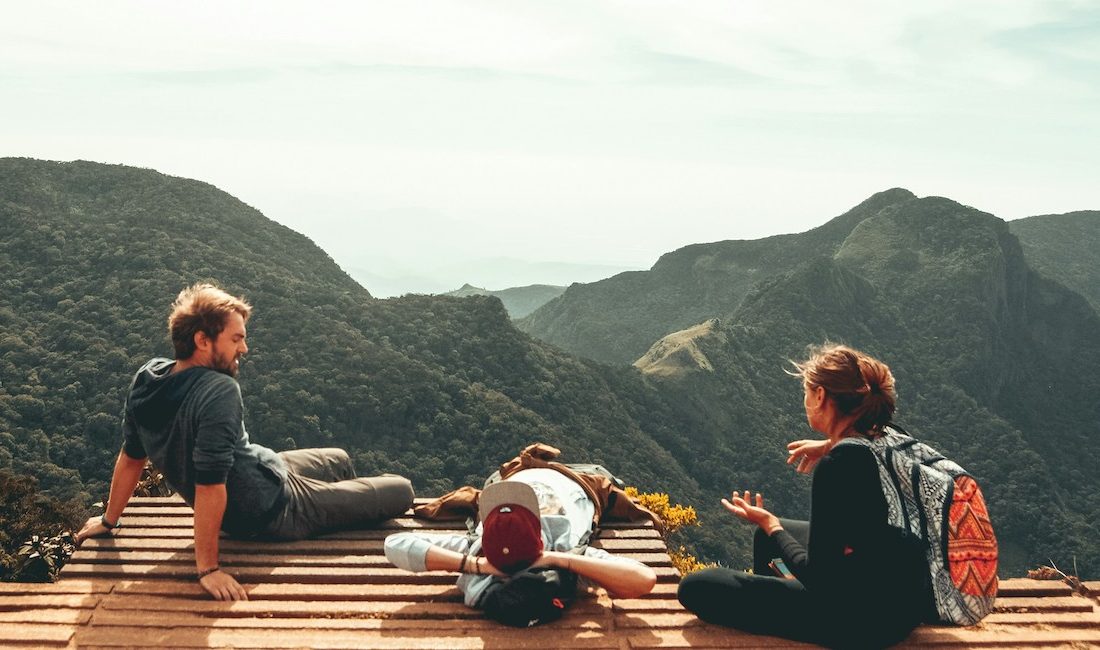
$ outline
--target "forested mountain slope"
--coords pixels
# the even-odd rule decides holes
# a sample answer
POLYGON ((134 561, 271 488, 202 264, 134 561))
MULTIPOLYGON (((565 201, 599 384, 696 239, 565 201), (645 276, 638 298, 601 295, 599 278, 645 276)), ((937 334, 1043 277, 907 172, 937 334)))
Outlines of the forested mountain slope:
POLYGON ((278 449, 326 445, 347 446, 363 472, 396 471, 410 476, 420 491, 431 494, 481 479, 530 441, 541 440, 560 446, 570 459, 603 462, 643 488, 661 488, 693 501, 700 493, 689 475, 653 438, 668 435, 671 425, 653 391, 634 374, 574 358, 516 331, 496 298, 411 297, 382 301, 373 298, 313 243, 210 185, 140 169, 83 162, 59 163, 22 159, 0 159, 0 230, 0 466, 38 477, 42 488, 58 496, 103 497, 120 441, 118 417, 133 370, 152 355, 171 356, 165 325, 169 303, 181 288, 198 280, 214 279, 254 303, 249 352, 240 370, 247 425, 254 440, 278 449))
POLYGON ((1020 239, 1026 260, 1037 271, 1063 284, 1086 297, 1094 308, 1100 311, 1100 211, 1081 211, 1064 214, 1035 216, 1009 222, 1010 230, 1020 239))
POLYGON ((690 443, 710 450, 693 468, 700 484, 742 486, 741 472, 750 457, 758 457, 759 488, 784 510, 798 506, 787 501, 790 482, 774 449, 803 428, 799 383, 780 372, 784 359, 800 358, 805 342, 844 341, 886 359, 896 372, 900 396, 899 423, 962 463, 982 480, 1000 536, 1005 566, 1016 570, 1041 561, 1043 552, 1100 571, 1097 521, 1100 516, 1100 476, 1093 467, 1100 456, 1100 378, 1100 319, 1081 296, 1029 269, 1018 243, 1002 220, 945 199, 925 198, 890 206, 854 228, 834 255, 823 255, 755 287, 729 319, 690 337, 690 354, 707 362, 693 368, 666 346, 662 358, 677 358, 674 371, 646 371, 674 403, 684 404, 685 429, 700 433, 690 443), (723 461, 738 457, 740 465, 723 461))

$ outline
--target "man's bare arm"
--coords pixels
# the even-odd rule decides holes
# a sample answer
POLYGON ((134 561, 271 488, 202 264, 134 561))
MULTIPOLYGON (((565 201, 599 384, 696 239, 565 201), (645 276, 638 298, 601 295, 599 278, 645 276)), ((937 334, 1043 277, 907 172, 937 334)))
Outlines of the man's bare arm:
POLYGON ((247 600, 247 594, 241 586, 233 577, 219 569, 218 554, 219 533, 227 502, 226 485, 222 484, 196 485, 194 508, 194 541, 196 565, 200 583, 206 591, 219 600, 247 600))
POLYGON ((597 557, 591 557, 567 552, 545 551, 534 566, 554 566, 569 570, 596 583, 607 590, 612 597, 621 598, 636 598, 651 592, 656 583, 656 573, 649 566, 636 562, 624 562, 597 557))
MULTIPOLYGON (((117 524, 141 476, 146 460, 133 458, 127 455, 124 450, 120 452, 115 464, 108 501, 103 518, 113 525, 117 524)), ((75 542, 79 544, 89 537, 106 534, 109 530, 103 523, 101 517, 91 517, 87 521, 75 537, 75 542)))

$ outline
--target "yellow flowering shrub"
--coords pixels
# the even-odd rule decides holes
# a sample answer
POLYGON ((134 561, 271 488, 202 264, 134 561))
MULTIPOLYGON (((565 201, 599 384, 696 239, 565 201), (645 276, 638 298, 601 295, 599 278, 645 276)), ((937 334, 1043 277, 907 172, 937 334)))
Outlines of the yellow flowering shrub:
POLYGON ((700 562, 695 556, 688 552, 684 546, 681 544, 677 550, 669 550, 672 566, 683 576, 703 569, 716 567, 716 564, 709 564, 700 562))
POLYGON ((635 487, 627 487, 625 491, 631 499, 660 516, 666 527, 666 535, 673 533, 687 526, 699 526, 697 514, 693 506, 671 505, 669 495, 662 493, 640 493, 635 487))
POLYGON ((669 553, 673 567, 683 575, 713 566, 701 562, 682 545, 674 549, 669 543, 670 536, 687 526, 699 526, 698 517, 694 507, 677 504, 671 504, 669 495, 664 493, 641 493, 634 487, 626 487, 625 491, 631 499, 660 516, 665 525, 664 541, 669 547, 669 553))

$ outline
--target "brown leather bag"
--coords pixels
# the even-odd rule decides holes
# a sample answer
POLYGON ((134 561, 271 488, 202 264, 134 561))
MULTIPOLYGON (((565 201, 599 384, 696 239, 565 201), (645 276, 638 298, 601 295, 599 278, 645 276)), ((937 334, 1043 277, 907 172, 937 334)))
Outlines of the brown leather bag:
MULTIPOLYGON (((516 457, 501 465, 499 472, 502 480, 524 469, 547 468, 559 471, 580 485, 595 506, 593 529, 603 520, 652 521, 657 530, 663 534, 664 526, 659 516, 635 502, 607 476, 575 471, 567 465, 555 461, 561 454, 559 449, 544 443, 535 443, 528 446, 516 457)), ((481 491, 471 486, 463 486, 427 504, 414 508, 415 516, 428 519, 463 519, 477 515, 477 503, 481 491)))

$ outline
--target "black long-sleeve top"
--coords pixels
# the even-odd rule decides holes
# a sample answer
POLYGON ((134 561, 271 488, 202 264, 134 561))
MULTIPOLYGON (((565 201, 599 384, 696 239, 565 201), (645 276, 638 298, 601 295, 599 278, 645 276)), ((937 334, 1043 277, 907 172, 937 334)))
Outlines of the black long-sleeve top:
POLYGON ((920 609, 922 617, 927 616, 932 605, 924 543, 920 539, 888 525, 886 500, 883 494, 876 461, 871 451, 863 446, 839 445, 822 458, 815 469, 812 486, 809 542, 807 549, 785 530, 776 531, 773 535, 789 568, 808 590, 826 599, 839 599, 836 606, 853 605, 874 609, 888 605, 920 609))

